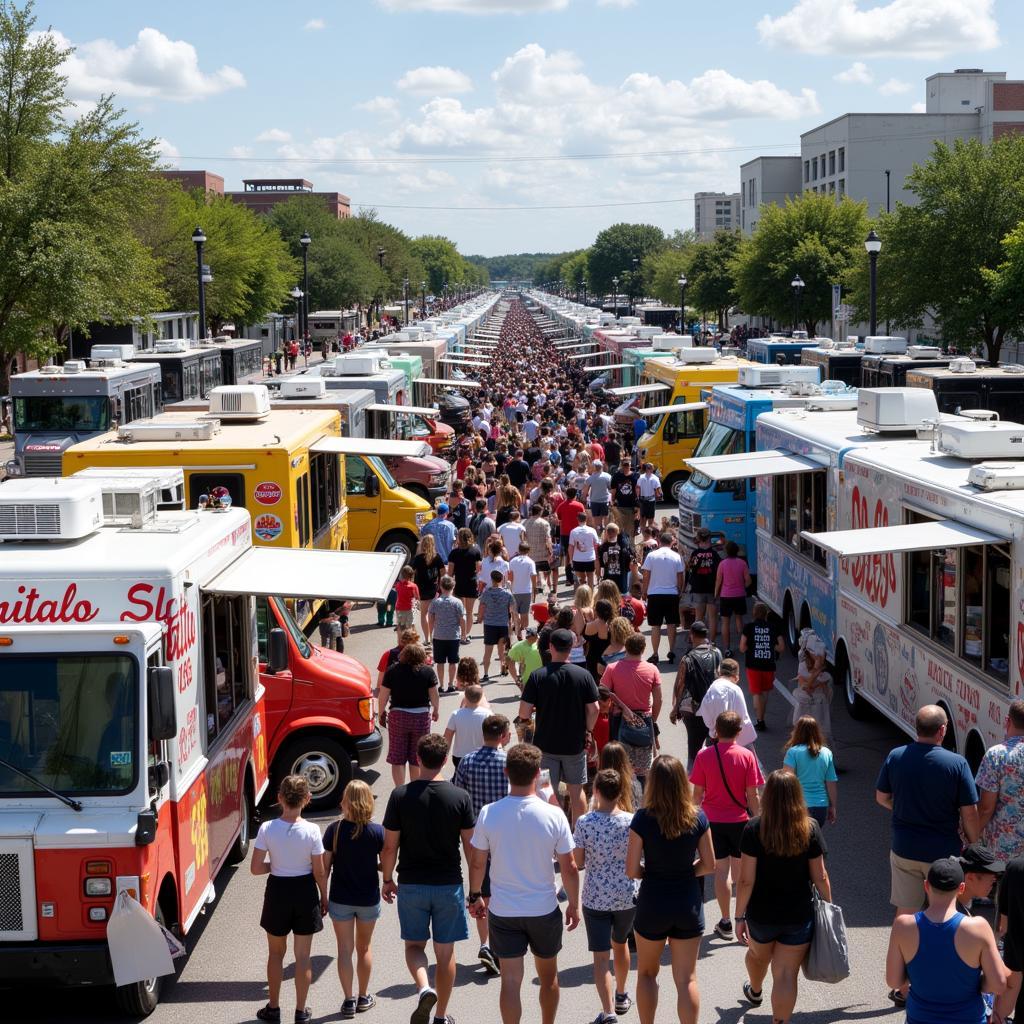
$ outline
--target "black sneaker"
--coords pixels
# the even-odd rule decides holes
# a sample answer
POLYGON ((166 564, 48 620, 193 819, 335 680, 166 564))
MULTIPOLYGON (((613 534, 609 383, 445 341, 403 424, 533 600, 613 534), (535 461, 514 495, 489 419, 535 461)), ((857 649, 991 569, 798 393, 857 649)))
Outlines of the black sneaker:
POLYGON ((761 732, 767 731, 767 727, 766 723, 763 719, 755 721, 755 727, 756 731, 761 732))
POLYGON ((755 991, 749 981, 743 983, 742 991, 745 997, 753 1006, 757 1007, 761 1005, 763 1000, 763 991, 755 991))
POLYGON ((417 1005, 410 1017, 410 1024, 430 1024, 431 1018, 431 1012, 437 1001, 437 995, 436 991, 429 987, 422 990, 418 997, 417 1005))
POLYGON ((719 937, 728 941, 732 941, 734 937, 734 932, 732 923, 723 919, 714 926, 714 931, 719 937))
POLYGON ((478 959, 485 968, 488 974, 496 976, 500 975, 500 967, 497 959, 487 945, 482 945, 478 952, 478 959))
POLYGON ((312 1020, 312 1012, 310 1008, 307 1007, 301 1010, 297 1009, 294 1014, 294 1020, 295 1024, 309 1024, 312 1020))
POLYGON ((375 996, 371 994, 366 994, 368 995, 358 997, 356 1008, 356 1013, 361 1013, 366 1012, 373 1008, 376 1004, 375 996))
POLYGON ((622 1015, 629 1011, 632 1006, 632 1000, 628 993, 616 993, 614 1005, 616 1015, 622 1015))
POLYGON ((345 998, 342 1003, 340 1014, 342 1020, 349 1020, 354 1019, 357 1009, 357 1000, 354 998, 345 998))
POLYGON ((674 651, 669 651, 666 655, 666 660, 670 663, 674 663, 675 659, 675 655, 674 651))
POLYGON ((274 1024, 278 1024, 281 1019, 281 1014, 280 1007, 272 1007, 268 1004, 256 1012, 255 1016, 260 1020, 274 1024))
POLYGON ((653 664, 657 665, 659 661, 658 655, 655 653, 647 658, 647 662, 653 664))
POLYGON ((490 677, 488 673, 485 672, 481 678, 481 683, 485 683, 490 681, 490 677))

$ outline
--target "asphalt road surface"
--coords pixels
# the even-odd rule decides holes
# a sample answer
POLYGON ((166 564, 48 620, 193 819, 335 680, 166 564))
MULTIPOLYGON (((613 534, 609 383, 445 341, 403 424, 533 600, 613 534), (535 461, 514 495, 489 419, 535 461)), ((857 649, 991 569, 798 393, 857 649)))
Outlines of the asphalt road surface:
MULTIPOLYGON (((833 715, 839 776, 839 821, 826 829, 834 898, 844 909, 851 949, 852 976, 837 986, 801 981, 795 1021, 817 1024, 903 1018, 886 998, 883 971, 891 912, 888 902, 888 815, 873 800, 877 770, 887 751, 906 738, 884 721, 854 722, 844 711, 837 694, 833 715)), ((150 1019, 153 1024, 236 1024, 254 1020, 254 1012, 265 1003, 265 940, 258 924, 264 880, 249 875, 248 864, 223 870, 216 883, 218 898, 188 935, 188 957, 165 986, 162 1003, 150 1019)), ((770 1024, 769 1000, 755 1010, 742 997, 744 947, 710 934, 718 914, 713 898, 706 905, 707 930, 697 970, 701 996, 700 1022, 770 1024)), ((364 1024, 405 1022, 413 1008, 414 988, 405 969, 396 909, 386 905, 372 941, 375 959, 371 985, 378 1007, 359 1018, 364 1024)), ((120 1020, 106 990, 6 992, 0 1020, 48 1024, 88 1024, 120 1020)), ((559 958, 561 998, 558 1020, 578 1024, 593 1021, 599 1011, 583 925, 567 935, 559 958)), ((477 961, 475 928, 469 940, 457 946, 458 974, 450 1012, 459 1024, 498 1021, 498 978, 489 978, 477 961)), ((336 971, 334 937, 329 925, 313 943, 314 982, 309 999, 315 1022, 338 1020, 342 994, 336 971)), ((355 611, 347 652, 373 668, 394 633, 377 627, 373 609, 363 607, 355 611)), ((758 739, 757 750, 767 769, 778 767, 792 709, 783 696, 772 694, 767 717, 769 730, 758 739)), ((485 691, 491 704, 511 718, 516 712, 519 692, 507 677, 489 683, 485 691)), ((372 786, 381 813, 393 785, 384 761, 362 775, 372 786)), ((658 1021, 675 1021, 675 998, 669 968, 662 971, 658 1021)), ((666 709, 661 733, 662 751, 686 758, 683 728, 668 725, 666 709)), ((524 1021, 539 1020, 536 983, 528 963, 524 994, 524 1021)), ((288 982, 282 993, 282 1021, 290 1024, 295 992, 288 982)), ((441 728, 461 698, 442 696, 441 728)), ((662 660, 662 677, 668 698, 675 669, 662 660)), ((780 678, 795 675, 795 663, 789 658, 780 665, 780 678)), ((467 652, 481 658, 480 626, 467 652)), ((635 1007, 622 1020, 636 1021, 635 1007)), ((316 818, 324 828, 331 816, 316 818)))

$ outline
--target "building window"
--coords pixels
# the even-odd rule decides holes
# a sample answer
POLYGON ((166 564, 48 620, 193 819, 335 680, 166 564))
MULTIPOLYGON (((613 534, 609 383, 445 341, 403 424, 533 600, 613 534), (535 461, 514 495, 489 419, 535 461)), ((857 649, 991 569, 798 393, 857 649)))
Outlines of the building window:
POLYGON ((834 181, 829 183, 829 194, 834 194, 836 190, 836 186, 834 181))
POLYGON ((838 171, 841 173, 845 171, 845 147, 840 147, 838 150, 838 171))
POLYGON ((810 178, 810 161, 805 159, 804 164, 804 181, 805 183, 809 182, 810 178))
POLYGON ((826 157, 825 153, 822 153, 820 159, 820 166, 821 176, 823 179, 826 175, 826 157))
POLYGON ((845 195, 845 178, 840 178, 838 182, 838 192, 840 196, 845 195))
POLYGON ((812 179, 816 181, 818 178, 818 162, 817 157, 813 157, 811 162, 812 166, 812 179))
POLYGON ((829 175, 834 175, 836 172, 836 151, 829 151, 829 175))

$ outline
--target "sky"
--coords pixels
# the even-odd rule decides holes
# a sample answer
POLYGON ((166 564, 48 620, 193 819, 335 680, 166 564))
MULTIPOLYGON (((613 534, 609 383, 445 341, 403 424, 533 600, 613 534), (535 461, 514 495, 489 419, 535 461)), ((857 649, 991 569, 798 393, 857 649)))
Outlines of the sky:
POLYGON ((82 106, 109 92, 160 146, 166 165, 219 172, 230 191, 248 177, 305 177, 322 191, 339 191, 411 234, 444 234, 468 254, 569 250, 589 245, 600 230, 619 221, 644 221, 668 230, 692 227, 695 191, 739 191, 739 165, 757 155, 799 153, 799 134, 844 112, 923 110, 925 77, 936 72, 974 66, 1024 79, 1024 5, 1017 0, 467 0, 171 0, 37 0, 38 29, 51 31, 76 50, 66 66, 71 100, 82 106))

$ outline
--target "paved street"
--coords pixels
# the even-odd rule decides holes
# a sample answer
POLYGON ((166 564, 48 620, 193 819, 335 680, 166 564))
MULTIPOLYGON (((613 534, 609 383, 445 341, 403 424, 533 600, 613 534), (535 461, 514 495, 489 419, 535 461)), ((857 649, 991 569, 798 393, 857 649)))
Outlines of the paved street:
MULTIPOLYGON (((900 1017, 886 999, 882 974, 890 913, 888 905, 888 818, 873 800, 875 773, 885 753, 903 738, 889 723, 856 723, 845 714, 837 698, 835 710, 840 799, 838 824, 826 831, 830 847, 829 865, 835 898, 844 908, 852 947, 853 975, 840 986, 803 983, 795 1019, 816 1024, 900 1017)), ((189 956, 176 980, 166 986, 163 1002, 150 1019, 155 1024, 233 1024, 253 1020, 253 1013, 264 1001, 264 938, 257 924, 264 880, 253 878, 246 867, 225 870, 218 880, 218 900, 189 936, 189 956)), ((770 1021, 768 1001, 755 1010, 742 999, 740 988, 744 979, 742 946, 706 937, 699 968, 703 1021, 760 1024, 770 1021)), ((395 907, 386 907, 374 937, 375 966, 372 983, 379 1005, 365 1021, 402 1022, 411 1013, 413 989, 405 969, 395 907)), ((66 1024, 117 1020, 105 992, 47 992, 41 1002, 36 995, 17 996, 4 1019, 66 1024)), ((593 1020, 598 1010, 583 925, 567 937, 560 959, 562 996, 558 1020, 579 1024, 593 1020)), ((477 947, 475 934, 458 948, 458 983, 450 1011, 459 1023, 498 1021, 498 979, 489 979, 475 959, 477 947)), ((314 982, 310 1000, 316 1022, 337 1019, 342 995, 336 972, 333 934, 327 929, 314 940, 314 982)), ((376 628, 372 608, 357 609, 347 650, 368 665, 374 665, 391 633, 376 628)), ((783 697, 774 695, 768 708, 769 731, 758 741, 759 754, 769 769, 779 766, 790 710, 783 697)), ((501 679, 485 689, 492 705, 513 717, 519 697, 513 683, 501 679)), ((381 811, 391 789, 390 773, 384 763, 364 776, 371 783, 381 811)), ((670 727, 665 718, 661 749, 685 757, 685 738, 680 727, 670 727)), ((668 970, 663 972, 659 1021, 674 1021, 674 995, 668 970)), ((535 1019, 536 986, 527 985, 525 1020, 535 1019)), ((294 991, 286 987, 282 1001, 285 1024, 291 1020, 294 991)), ((460 698, 443 696, 442 724, 460 698)), ((705 909, 709 932, 718 916, 713 900, 705 909)), ((478 626, 469 653, 482 656, 478 626)), ((664 686, 670 687, 675 674, 662 662, 664 686)), ((793 675, 792 660, 783 664, 780 676, 793 675)), ((636 1020, 634 1008, 624 1020, 636 1020)))

